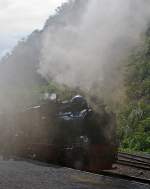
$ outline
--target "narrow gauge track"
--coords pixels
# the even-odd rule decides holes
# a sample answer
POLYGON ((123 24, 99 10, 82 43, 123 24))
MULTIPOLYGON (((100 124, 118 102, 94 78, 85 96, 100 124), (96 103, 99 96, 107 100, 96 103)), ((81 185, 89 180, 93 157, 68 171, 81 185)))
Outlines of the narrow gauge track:
POLYGON ((102 171, 98 173, 101 175, 108 176, 109 177, 121 179, 130 181, 137 182, 145 184, 149 184, 150 186, 150 179, 141 178, 133 176, 126 175, 124 174, 114 173, 110 171, 102 171))
POLYGON ((131 156, 134 157, 132 156, 137 157, 150 160, 150 154, 148 155, 149 154, 145 155, 140 155, 134 154, 123 152, 118 152, 123 155, 131 156))
POLYGON ((135 159, 130 158, 126 159, 128 158, 124 158, 120 157, 119 160, 124 160, 135 163, 145 166, 149 166, 150 168, 150 163, 148 162, 143 161, 135 159))
POLYGON ((141 156, 133 154, 126 153, 120 152, 118 153, 118 157, 120 157, 130 159, 135 160, 139 162, 141 162, 148 163, 150 166, 150 157, 146 157, 141 155, 141 156))
POLYGON ((142 165, 146 166, 150 166, 150 162, 141 160, 139 159, 134 158, 130 157, 126 157, 121 155, 118 155, 118 159, 121 160, 127 160, 133 162, 140 163, 142 165))
POLYGON ((128 160, 124 160, 120 159, 115 163, 122 165, 124 165, 136 168, 144 170, 146 170, 150 171, 150 166, 146 164, 132 161, 128 160))
MULTIPOLYGON (((146 170, 150 171, 150 158, 136 155, 129 154, 125 153, 120 153, 119 151, 118 155, 118 159, 116 163, 118 164, 127 166, 132 167, 139 169, 146 170)), ((107 176, 114 177, 112 178, 117 178, 126 180, 133 181, 141 183, 148 184, 150 185, 150 179, 143 178, 134 176, 130 176, 126 174, 118 173, 114 172, 110 170, 111 171, 101 171, 100 174, 107 176)))
POLYGON ((150 158, 147 158, 146 156, 146 158, 142 156, 132 155, 134 154, 122 153, 118 153, 118 161, 115 163, 128 166, 138 168, 138 169, 149 170, 150 172, 150 158))

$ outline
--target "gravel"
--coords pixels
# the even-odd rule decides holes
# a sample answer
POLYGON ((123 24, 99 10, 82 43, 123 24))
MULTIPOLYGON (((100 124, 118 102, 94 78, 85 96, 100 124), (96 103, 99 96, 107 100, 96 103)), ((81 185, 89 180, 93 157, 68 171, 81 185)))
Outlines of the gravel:
POLYGON ((138 168, 130 167, 132 166, 123 165, 115 164, 112 166, 116 169, 110 171, 112 172, 121 174, 130 175, 128 176, 133 176, 145 179, 150 179, 150 171, 148 170, 143 170, 138 168))
POLYGON ((113 179, 109 177, 102 176, 90 173, 80 171, 71 169, 48 164, 41 163, 36 161, 29 161, 31 162, 23 161, 18 161, 10 160, 6 161, 0 160, 0 189, 150 189, 150 185, 145 185, 133 182, 126 181, 118 179, 113 179))

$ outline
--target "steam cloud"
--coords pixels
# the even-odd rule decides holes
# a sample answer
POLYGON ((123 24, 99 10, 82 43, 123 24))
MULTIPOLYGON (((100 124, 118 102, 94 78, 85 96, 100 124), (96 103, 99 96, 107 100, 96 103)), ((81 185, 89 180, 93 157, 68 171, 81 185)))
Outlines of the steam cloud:
POLYGON ((66 25, 61 27, 55 27, 49 26, 43 35, 43 44, 40 66, 38 71, 47 79, 52 79, 55 81, 69 86, 78 87, 89 90, 94 86, 101 87, 103 83, 107 84, 117 83, 117 72, 112 72, 127 56, 130 53, 131 49, 138 45, 141 40, 142 35, 148 27, 150 19, 150 1, 146 0, 88 0, 88 5, 83 13, 81 18, 78 22, 78 24, 72 24, 71 19, 66 18, 66 25))
POLYGON ((40 77, 42 76, 48 80, 53 80, 61 84, 65 84, 69 86, 81 88, 88 96, 96 95, 101 98, 102 97, 107 105, 120 104, 120 100, 124 95, 122 87, 123 76, 122 71, 122 65, 132 49, 137 46, 142 42, 142 36, 150 25, 150 0, 71 0, 62 5, 56 15, 51 16, 47 21, 42 31, 35 31, 25 40, 19 42, 18 44, 9 55, 0 60, 0 89, 1 87, 0 100, 1 104, 0 111, 1 112, 17 109, 23 109, 23 108, 39 102, 38 98, 39 94, 34 90, 35 86, 39 86, 47 84, 46 80, 40 77))

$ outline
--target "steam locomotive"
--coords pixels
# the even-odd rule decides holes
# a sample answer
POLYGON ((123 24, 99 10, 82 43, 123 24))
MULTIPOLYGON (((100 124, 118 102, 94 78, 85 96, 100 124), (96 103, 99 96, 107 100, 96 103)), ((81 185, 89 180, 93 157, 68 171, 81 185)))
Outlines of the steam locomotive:
POLYGON ((7 130, 0 142, 2 147, 2 141, 3 143, 3 148, 1 151, 4 156, 9 156, 29 158, 67 166, 82 170, 97 171, 104 169, 110 169, 113 163, 116 159, 117 150, 115 130, 115 119, 113 114, 106 111, 104 107, 101 107, 101 111, 100 113, 93 110, 82 96, 77 95, 68 101, 62 102, 55 100, 50 100, 39 106, 32 107, 21 112, 15 113, 5 116, 0 116, 1 129, 7 130))

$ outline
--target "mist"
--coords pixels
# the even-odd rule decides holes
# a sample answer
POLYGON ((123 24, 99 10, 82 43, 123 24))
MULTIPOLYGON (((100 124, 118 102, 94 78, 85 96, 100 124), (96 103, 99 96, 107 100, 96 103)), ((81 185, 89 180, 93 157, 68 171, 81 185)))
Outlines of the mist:
POLYGON ((150 20, 150 13, 149 9, 150 5, 150 1, 146 0, 74 0, 70 0, 58 8, 55 15, 51 15, 47 20, 42 30, 36 30, 25 39, 21 40, 11 52, 0 60, 0 86, 1 90, 0 99, 1 105, 0 112, 6 112, 9 110, 19 109, 24 109, 24 107, 32 106, 39 103, 39 93, 38 89, 42 86, 47 84, 47 81, 53 81, 60 84, 64 84, 72 88, 78 88, 85 92, 86 97, 92 96, 96 96, 100 99, 104 99, 105 103, 111 106, 115 104, 120 104, 124 97, 124 85, 123 81, 124 71, 123 69, 126 61, 132 50, 141 44, 146 31, 148 29, 150 20))
POLYGON ((117 99, 119 94, 119 90, 123 80, 121 70, 119 73, 120 66, 129 55, 132 50, 142 42, 142 38, 148 27, 150 19, 150 13, 149 9, 150 5, 150 1, 144 0, 102 0, 89 0, 76 23, 74 25, 74 17, 65 16, 63 17, 65 24, 60 27, 54 27, 53 25, 49 25, 43 33, 42 40, 42 45, 40 61, 40 65, 38 71, 42 76, 48 80, 53 80, 61 84, 64 84, 70 87, 78 87, 86 91, 98 94, 100 92, 103 97, 108 99, 115 98, 117 99))

